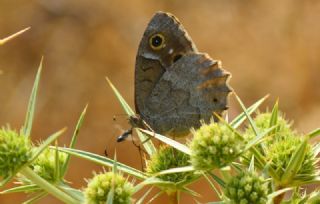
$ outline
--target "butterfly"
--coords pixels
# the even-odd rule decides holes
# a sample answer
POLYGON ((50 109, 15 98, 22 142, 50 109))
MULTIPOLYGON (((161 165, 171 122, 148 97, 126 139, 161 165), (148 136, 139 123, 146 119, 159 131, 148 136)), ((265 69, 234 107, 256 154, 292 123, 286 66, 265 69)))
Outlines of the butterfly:
POLYGON ((173 14, 162 12, 157 12, 150 21, 144 33, 139 46, 136 58, 135 71, 135 87, 134 91, 136 115, 135 120, 138 118, 145 122, 151 129, 157 133, 173 137, 181 137, 189 134, 192 127, 197 128, 201 126, 201 121, 208 122, 212 119, 216 121, 217 119, 213 113, 221 116, 228 108, 228 96, 232 90, 228 83, 231 74, 222 68, 219 61, 211 59, 208 54, 199 52, 192 40, 178 19, 173 14))

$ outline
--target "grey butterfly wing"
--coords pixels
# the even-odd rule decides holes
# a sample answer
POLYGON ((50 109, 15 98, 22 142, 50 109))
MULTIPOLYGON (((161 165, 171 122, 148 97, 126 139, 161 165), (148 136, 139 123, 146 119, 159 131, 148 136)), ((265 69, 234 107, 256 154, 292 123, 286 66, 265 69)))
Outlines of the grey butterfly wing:
POLYGON ((204 120, 208 122, 212 116, 213 112, 220 114, 227 108, 227 96, 231 90, 227 83, 230 74, 219 67, 219 63, 211 59, 208 55, 199 53, 190 53, 185 55, 175 63, 170 66, 162 76, 147 99, 144 111, 140 113, 142 117, 151 127, 155 127, 155 131, 163 134, 167 134, 175 136, 187 135, 191 127, 200 127, 200 120, 204 120))

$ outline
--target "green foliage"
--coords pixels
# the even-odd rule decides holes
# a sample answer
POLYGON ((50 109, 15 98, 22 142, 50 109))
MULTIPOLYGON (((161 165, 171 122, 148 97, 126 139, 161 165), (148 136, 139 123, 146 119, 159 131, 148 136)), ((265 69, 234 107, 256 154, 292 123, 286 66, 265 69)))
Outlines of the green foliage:
POLYGON ((116 204, 128 204, 132 201, 131 197, 134 191, 133 185, 125 179, 122 175, 116 174, 112 172, 105 172, 107 173, 103 173, 96 175, 89 181, 87 186, 85 190, 84 189, 85 199, 87 204, 99 204, 106 203, 108 194, 111 190, 113 188, 114 188, 114 192, 113 203, 116 204))
POLYGON ((29 139, 23 135, 21 135, 14 130, 12 130, 8 127, 6 128, 1 128, 0 131, 0 177, 4 178, 10 175, 15 174, 17 170, 18 170, 31 159, 32 155, 32 147, 31 143, 29 139))

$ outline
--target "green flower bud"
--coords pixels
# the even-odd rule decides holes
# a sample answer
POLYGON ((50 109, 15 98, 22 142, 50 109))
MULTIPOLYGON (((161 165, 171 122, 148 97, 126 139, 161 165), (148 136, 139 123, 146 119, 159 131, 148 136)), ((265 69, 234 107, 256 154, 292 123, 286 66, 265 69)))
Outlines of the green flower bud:
POLYGON ((95 175, 93 179, 89 181, 87 187, 84 191, 86 202, 86 204, 105 204, 109 193, 112 188, 113 186, 114 188, 114 192, 113 203, 116 204, 130 204, 131 202, 131 198, 134 191, 134 189, 133 185, 129 182, 123 176, 118 174, 114 174, 113 172, 106 172, 108 173, 104 173, 96 175, 95 175))
MULTIPOLYGON (((291 129, 291 123, 284 118, 280 113, 277 120, 277 132, 274 136, 266 138, 266 142, 265 142, 267 145, 276 141, 285 139, 286 137, 297 133, 295 131, 291 129)), ((254 120, 256 126, 261 133, 269 128, 270 128, 270 122, 272 114, 268 112, 266 113, 261 113, 256 116, 254 120)), ((248 140, 249 140, 255 137, 255 135, 251 126, 249 126, 246 130, 244 137, 248 140)))
POLYGON ((256 173, 248 172, 243 172, 236 176, 231 178, 231 180, 227 183, 224 191, 226 196, 229 200, 229 203, 239 203, 243 204, 250 203, 264 203, 267 199, 268 193, 268 183, 265 182, 262 177, 259 177, 256 173), (234 192, 237 191, 237 193, 234 192))
POLYGON ((0 130, 0 177, 4 178, 17 172, 20 167, 21 167, 31 159, 32 153, 32 146, 30 141, 28 137, 19 134, 15 131, 8 128, 3 128, 1 129, 0 130))
MULTIPOLYGON (((258 144, 255 148, 263 155, 267 154, 266 149, 270 146, 279 141, 285 140, 287 138, 297 133, 295 131, 291 129, 291 123, 284 119, 284 118, 281 113, 280 115, 279 113, 277 120, 277 130, 275 135, 270 136, 266 136, 263 142, 258 144)), ((254 122, 260 133, 266 131, 269 127, 270 129, 270 124, 272 113, 267 112, 265 113, 258 113, 254 120, 254 122)), ((243 135, 247 142, 255 138, 256 136, 251 126, 249 126, 245 131, 244 135, 243 135)), ((252 153, 249 151, 244 154, 247 159, 248 157, 249 161, 243 159, 243 163, 249 165, 249 162, 252 157, 252 153)))
MULTIPOLYGON (((153 155, 149 161, 147 161, 147 165, 146 172, 151 175, 153 175, 165 170, 167 170, 173 168, 189 166, 190 164, 189 159, 190 161, 190 159, 189 155, 175 149, 175 148, 168 146, 161 146, 159 150, 153 155)), ((175 183, 183 181, 188 181, 195 177, 194 176, 193 172, 183 172, 179 173, 175 173, 169 174, 159 175, 156 177, 164 181, 174 182, 175 183)))
MULTIPOLYGON (((57 169, 56 164, 56 150, 47 148, 42 152, 32 164, 31 167, 34 171, 36 173, 46 180, 50 182, 55 182, 55 174, 57 169)), ((61 172, 64 165, 66 161, 67 155, 66 153, 58 152, 58 154, 59 172, 61 172)), ((62 176, 64 175, 59 175, 62 176)))
POLYGON ((193 140, 189 144, 191 152, 191 162, 195 169, 202 170, 207 170, 215 168, 219 168, 223 167, 227 165, 239 156, 244 144, 241 138, 237 137, 235 133, 231 130, 224 124, 214 123, 209 124, 203 124, 198 130, 194 131, 194 136, 193 140))
MULTIPOLYGON (((284 172, 288 165, 291 158, 294 153, 299 147, 303 141, 303 139, 296 135, 290 135, 292 136, 287 136, 286 140, 283 140, 276 142, 268 147, 267 152, 268 152, 266 156, 267 161, 271 161, 271 165, 276 171, 280 178, 286 172, 284 172)), ((305 156, 300 169, 298 170, 297 175, 292 179, 296 181, 301 181, 312 180, 317 174, 317 165, 318 159, 317 159, 312 147, 311 144, 307 144, 305 156)))

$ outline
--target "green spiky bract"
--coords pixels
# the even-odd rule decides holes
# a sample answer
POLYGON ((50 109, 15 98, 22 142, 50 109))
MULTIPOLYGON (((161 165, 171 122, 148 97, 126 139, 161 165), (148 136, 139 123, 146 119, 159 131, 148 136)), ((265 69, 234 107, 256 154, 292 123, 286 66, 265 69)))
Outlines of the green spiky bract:
POLYGON ((213 123, 208 124, 203 124, 197 131, 193 131, 194 139, 190 142, 191 158, 191 162, 195 169, 200 170, 207 170, 224 167, 238 157, 243 147, 243 141, 237 136, 235 132, 230 129, 226 124, 220 123, 213 123))
POLYGON ((134 188, 132 184, 125 179, 122 175, 113 173, 114 172, 105 172, 107 173, 102 173, 94 176, 92 180, 89 181, 87 187, 84 191, 85 196, 86 204, 97 204, 106 203, 108 194, 111 190, 113 187, 114 189, 113 202, 115 204, 130 204, 131 202, 131 197, 134 191, 134 188))

